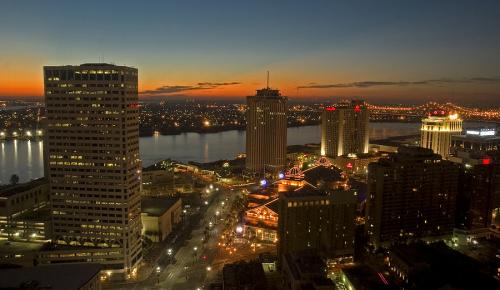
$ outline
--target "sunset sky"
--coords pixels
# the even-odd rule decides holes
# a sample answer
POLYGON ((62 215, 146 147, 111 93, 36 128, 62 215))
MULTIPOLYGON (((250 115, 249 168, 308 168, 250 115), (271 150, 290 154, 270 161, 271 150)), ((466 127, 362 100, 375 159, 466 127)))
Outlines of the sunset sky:
POLYGON ((141 96, 145 98, 191 97, 234 98, 253 94, 255 89, 265 86, 267 69, 271 72, 271 86, 279 89, 287 96, 301 98, 341 96, 361 96, 377 102, 419 102, 430 99, 471 103, 477 102, 500 103, 500 1, 306 1, 214 0, 188 1, 15 1, 3 0, 0 5, 0 97, 39 97, 43 96, 42 67, 46 65, 76 64, 101 61, 133 66, 139 68, 141 96))

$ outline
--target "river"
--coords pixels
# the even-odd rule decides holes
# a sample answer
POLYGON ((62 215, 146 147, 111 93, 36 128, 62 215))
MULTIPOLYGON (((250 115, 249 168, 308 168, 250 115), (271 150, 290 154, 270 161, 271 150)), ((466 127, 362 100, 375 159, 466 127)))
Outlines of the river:
MULTIPOLYGON (((185 133, 178 135, 174 135, 140 138, 140 152, 144 167, 168 158, 182 162, 194 161, 201 162, 209 162, 222 159, 233 159, 237 154, 245 151, 245 132, 233 130, 215 133, 185 133)), ((11 140, 9 141, 0 141, 0 184, 9 182, 10 177, 13 173, 19 175, 21 182, 28 181, 43 176, 43 141, 38 141, 11 140)), ((370 123, 370 139, 375 140, 394 136, 419 134, 419 123, 370 123)), ((298 145, 310 143, 320 143, 320 126, 304 126, 288 128, 288 145, 298 145)))

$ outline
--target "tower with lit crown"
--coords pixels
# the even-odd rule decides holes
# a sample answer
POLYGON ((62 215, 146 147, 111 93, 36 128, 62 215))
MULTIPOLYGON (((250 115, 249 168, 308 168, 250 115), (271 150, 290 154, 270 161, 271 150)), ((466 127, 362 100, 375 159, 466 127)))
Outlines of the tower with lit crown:
POLYGON ((448 114, 444 111, 435 111, 426 118, 422 119, 421 130, 421 141, 420 146, 424 148, 432 149, 434 153, 439 154, 445 159, 449 156, 451 144, 451 136, 461 134, 462 130, 462 121, 457 114, 448 114))
POLYGON ((246 136, 246 168, 251 172, 257 173, 270 172, 277 172, 282 169, 286 164, 287 130, 287 97, 281 95, 279 91, 268 87, 257 91, 256 96, 247 96, 247 111, 246 115, 247 119, 246 136))
POLYGON ((368 153, 369 137, 369 112, 365 102, 358 100, 354 100, 349 103, 341 103, 334 106, 330 106, 325 108, 322 114, 322 124, 321 128, 322 132, 321 143, 321 155, 331 157, 335 157, 347 154, 368 153))

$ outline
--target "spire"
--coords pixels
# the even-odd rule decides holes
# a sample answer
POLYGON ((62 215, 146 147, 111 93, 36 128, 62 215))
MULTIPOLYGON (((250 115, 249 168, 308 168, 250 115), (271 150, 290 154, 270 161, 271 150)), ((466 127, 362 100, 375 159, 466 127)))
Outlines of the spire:
POLYGON ((269 89, 269 71, 267 71, 267 89, 269 89))

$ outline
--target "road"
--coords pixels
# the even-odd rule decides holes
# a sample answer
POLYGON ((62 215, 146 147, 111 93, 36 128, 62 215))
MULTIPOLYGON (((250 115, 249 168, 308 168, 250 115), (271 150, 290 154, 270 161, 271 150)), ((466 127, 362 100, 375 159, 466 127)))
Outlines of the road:
POLYGON ((224 260, 220 259, 224 255, 217 245, 220 231, 221 231, 224 223, 221 219, 228 218, 230 206, 235 200, 239 191, 230 191, 222 188, 215 192, 211 203, 203 206, 208 206, 199 225, 191 232, 191 238, 181 247, 174 253, 175 263, 168 264, 161 260, 156 271, 147 279, 141 282, 118 285, 109 284, 105 285, 104 289, 125 289, 129 290, 134 289, 200 289, 210 281, 216 280, 218 272, 223 266, 224 260))

